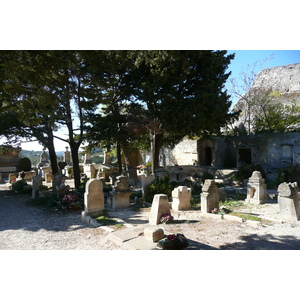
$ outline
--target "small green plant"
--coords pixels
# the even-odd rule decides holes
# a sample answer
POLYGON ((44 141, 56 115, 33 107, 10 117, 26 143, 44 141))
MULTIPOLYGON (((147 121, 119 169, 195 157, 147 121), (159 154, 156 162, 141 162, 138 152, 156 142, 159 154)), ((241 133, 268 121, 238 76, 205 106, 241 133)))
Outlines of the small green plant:
POLYGON ((118 223, 115 219, 107 217, 108 216, 100 216, 96 218, 95 218, 97 222, 101 224, 102 225, 106 225, 104 226, 111 225, 116 225, 118 223))
POLYGON ((250 220, 257 221, 261 222, 262 220, 263 219, 250 214, 246 214, 237 212, 232 212, 229 214, 235 216, 239 217, 244 220, 250 220))
POLYGON ((122 228, 124 224, 122 223, 118 223, 115 225, 116 229, 118 229, 122 228))

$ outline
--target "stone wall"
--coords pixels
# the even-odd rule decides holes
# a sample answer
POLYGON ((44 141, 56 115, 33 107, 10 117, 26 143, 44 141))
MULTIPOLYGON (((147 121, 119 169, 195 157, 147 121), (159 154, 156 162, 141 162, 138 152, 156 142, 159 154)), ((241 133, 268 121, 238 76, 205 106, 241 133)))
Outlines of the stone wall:
POLYGON ((192 165, 198 161, 197 142, 197 140, 185 139, 180 142, 172 149, 163 149, 161 155, 161 160, 160 158, 161 164, 162 166, 167 165, 192 165))
POLYGON ((2 174, 2 178, 8 177, 9 172, 10 173, 14 173, 18 171, 17 169, 21 155, 21 149, 16 148, 6 153, 0 154, 0 173, 2 174))
MULTIPOLYGON (((263 165, 265 169, 272 168, 285 168, 292 164, 300 163, 300 133, 296 132, 294 133, 282 133, 270 134, 252 135, 240 136, 208 137, 199 140, 199 144, 198 146, 200 158, 205 155, 205 147, 209 147, 207 140, 211 139, 213 147, 211 148, 212 154, 212 166, 216 168, 234 168, 253 163, 263 165)), ((207 159, 204 157, 199 164, 204 166, 207 159)))

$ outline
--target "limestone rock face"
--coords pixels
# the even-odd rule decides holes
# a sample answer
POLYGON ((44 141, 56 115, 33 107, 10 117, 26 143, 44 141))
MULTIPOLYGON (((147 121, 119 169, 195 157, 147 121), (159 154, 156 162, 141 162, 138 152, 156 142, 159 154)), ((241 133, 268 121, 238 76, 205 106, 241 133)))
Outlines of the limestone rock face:
MULTIPOLYGON (((294 64, 269 68, 265 69, 258 73, 250 90, 240 99, 237 102, 232 109, 235 111, 241 110, 242 114, 240 115, 248 115, 248 106, 245 101, 245 100, 253 97, 250 95, 257 95, 257 93, 263 93, 263 91, 268 91, 270 88, 276 95, 275 100, 281 103, 289 105, 295 100, 300 106, 300 63, 296 63, 298 64, 294 64)), ((255 107, 252 106, 251 111, 252 117, 255 113, 255 107)), ((236 123, 237 126, 245 121, 239 120, 236 123)))

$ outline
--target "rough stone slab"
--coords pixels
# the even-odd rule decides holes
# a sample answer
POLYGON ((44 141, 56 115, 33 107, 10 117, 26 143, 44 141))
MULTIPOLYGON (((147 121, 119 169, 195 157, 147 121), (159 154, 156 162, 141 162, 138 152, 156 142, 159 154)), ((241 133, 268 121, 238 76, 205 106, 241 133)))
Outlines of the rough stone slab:
POLYGON ((119 230, 111 233, 109 237, 112 241, 119 245, 129 240, 134 239, 144 234, 144 229, 146 225, 142 225, 142 226, 133 227, 119 230))
POLYGON ((262 225, 260 221, 248 220, 246 220, 245 223, 251 226, 256 227, 261 227, 262 225))
POLYGON ((223 219, 232 221, 243 222, 243 219, 239 217, 231 215, 225 214, 223 215, 223 219))
POLYGON ((222 219, 222 215, 219 214, 205 213, 200 214, 203 215, 205 217, 207 217, 215 219, 222 219))
POLYGON ((150 250, 159 249, 157 242, 152 242, 143 236, 139 236, 139 237, 129 240, 122 244, 123 248, 127 250, 150 250))

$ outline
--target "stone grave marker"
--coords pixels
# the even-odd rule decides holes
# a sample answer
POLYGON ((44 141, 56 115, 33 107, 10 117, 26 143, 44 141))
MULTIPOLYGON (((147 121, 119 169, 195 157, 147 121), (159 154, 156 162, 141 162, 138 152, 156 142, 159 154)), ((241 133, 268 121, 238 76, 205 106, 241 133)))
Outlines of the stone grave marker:
POLYGON ((172 193, 172 209, 176 211, 184 210, 188 210, 191 209, 191 205, 190 201, 191 197, 191 188, 187 188, 186 186, 179 186, 173 190, 172 193))
POLYGON ((53 179, 52 173, 46 173, 45 175, 45 179, 46 183, 50 183, 52 181, 52 177, 53 179))
POLYGON ((249 179, 247 186, 247 197, 244 202, 250 203, 261 204, 266 202, 267 201, 266 196, 266 186, 265 181, 262 177, 261 172, 257 171, 254 171, 249 179))
POLYGON ((170 210, 170 206, 167 195, 163 194, 156 194, 154 196, 152 204, 151 209, 149 216, 149 223, 152 225, 156 225, 160 223, 160 219, 163 214, 171 214, 170 210))
POLYGON ((16 177, 17 178, 15 173, 11 173, 10 175, 9 173, 9 183, 13 183, 11 182, 16 181, 16 177))
POLYGON ((112 196, 112 208, 115 209, 126 208, 130 207, 130 196, 133 192, 130 189, 130 187, 127 176, 120 175, 122 176, 117 176, 116 179, 115 186, 113 187, 112 196))
POLYGON ((281 219, 284 221, 298 221, 300 218, 300 207, 299 202, 298 187, 297 182, 292 183, 288 183, 284 182, 284 183, 280 184, 278 188, 278 201, 280 212, 281 219))
POLYGON ((43 180, 43 178, 39 176, 33 176, 32 179, 32 199, 36 199, 37 195, 37 192, 40 186, 42 186, 43 180))
POLYGON ((103 186, 101 181, 97 179, 90 179, 86 184, 86 190, 84 194, 84 212, 88 215, 92 217, 96 217, 101 215, 103 213, 104 207, 104 199, 103 186))
POLYGON ((211 213, 212 210, 216 208, 219 209, 219 194, 218 189, 214 181, 215 180, 206 179, 203 186, 201 196, 201 209, 202 213, 211 213))

